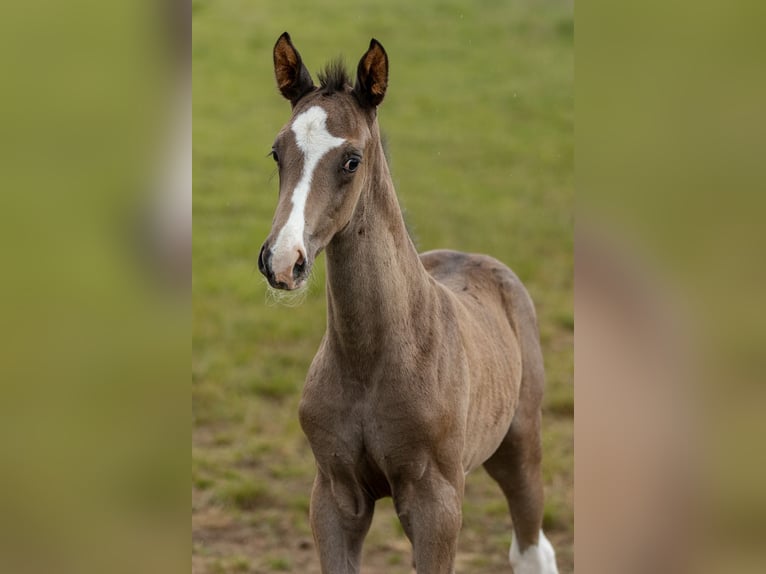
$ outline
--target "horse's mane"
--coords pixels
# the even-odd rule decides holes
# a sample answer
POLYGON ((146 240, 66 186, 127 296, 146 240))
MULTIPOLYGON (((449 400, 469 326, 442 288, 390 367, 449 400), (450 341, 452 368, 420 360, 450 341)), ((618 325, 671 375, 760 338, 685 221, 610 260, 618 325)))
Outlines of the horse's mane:
MULTIPOLYGON (((324 68, 317 74, 318 79, 320 83, 320 89, 323 93, 328 94, 345 91, 353 85, 342 57, 337 57, 326 64, 324 68)), ((407 231, 414 244, 417 246, 417 237, 410 224, 406 213, 406 209, 402 206, 402 213, 404 218, 407 231)), ((390 167, 390 159, 387 140, 385 133, 381 133, 381 141, 385 159, 390 167)))
POLYGON ((337 92, 342 92, 353 85, 342 58, 338 57, 327 64, 318 74, 318 78, 320 82, 320 88, 324 93, 329 94, 337 92))

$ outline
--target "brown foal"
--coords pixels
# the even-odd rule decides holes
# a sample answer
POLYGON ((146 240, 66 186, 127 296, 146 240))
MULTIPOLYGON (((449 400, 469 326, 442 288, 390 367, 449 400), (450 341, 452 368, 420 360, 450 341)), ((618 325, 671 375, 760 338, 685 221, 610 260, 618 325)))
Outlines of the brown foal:
POLYGON ((376 499, 392 495, 403 529, 412 543, 417 573, 453 573, 466 474, 482 464, 506 496, 515 529, 509 558, 516 574, 556 574, 555 551, 542 533, 543 493, 541 478, 541 405, 545 375, 534 306, 524 286, 509 268, 489 256, 442 250, 419 255, 407 233, 381 143, 376 110, 386 94, 389 58, 375 39, 359 62, 354 86, 340 64, 327 67, 316 86, 286 32, 273 47, 278 90, 292 103, 292 120, 279 132, 272 149, 279 170, 280 192, 272 229, 259 254, 259 267, 273 288, 292 290, 303 288, 317 254, 324 249, 327 257, 327 330, 308 373, 298 416, 316 459, 317 472, 311 498, 310 519, 323 573, 359 573, 362 544, 370 525, 376 499))

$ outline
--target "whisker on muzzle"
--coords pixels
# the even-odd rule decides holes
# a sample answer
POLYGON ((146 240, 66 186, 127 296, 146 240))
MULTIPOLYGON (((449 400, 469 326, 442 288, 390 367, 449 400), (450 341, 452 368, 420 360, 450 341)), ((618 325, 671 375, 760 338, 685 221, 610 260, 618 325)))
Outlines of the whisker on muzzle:
POLYGON ((266 286, 266 290, 265 294, 266 304, 272 307, 276 306, 293 307, 297 307, 303 304, 315 283, 315 279, 313 270, 308 276, 301 287, 297 289, 289 291, 275 288, 271 286, 265 278, 262 279, 266 286))

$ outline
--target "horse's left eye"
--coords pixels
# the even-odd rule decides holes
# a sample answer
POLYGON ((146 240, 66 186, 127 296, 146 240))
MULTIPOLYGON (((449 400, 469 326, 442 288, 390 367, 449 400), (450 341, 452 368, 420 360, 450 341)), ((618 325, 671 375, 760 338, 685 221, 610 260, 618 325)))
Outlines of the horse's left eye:
POLYGON ((356 171, 360 163, 359 158, 354 157, 347 159, 343 166, 343 170, 348 173, 352 173, 356 171))

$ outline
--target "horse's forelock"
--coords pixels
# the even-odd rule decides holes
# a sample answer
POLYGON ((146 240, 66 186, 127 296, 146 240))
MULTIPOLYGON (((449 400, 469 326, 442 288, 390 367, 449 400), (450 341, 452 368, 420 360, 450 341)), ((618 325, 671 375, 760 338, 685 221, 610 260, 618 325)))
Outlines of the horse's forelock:
POLYGON ((318 73, 318 78, 320 82, 320 89, 326 93, 342 92, 352 86, 351 80, 342 58, 338 57, 327 64, 323 70, 318 73))

